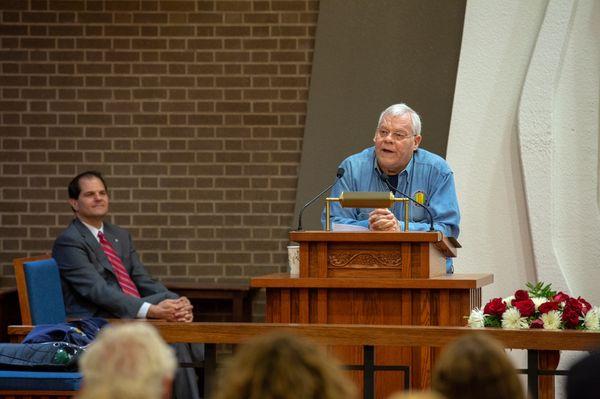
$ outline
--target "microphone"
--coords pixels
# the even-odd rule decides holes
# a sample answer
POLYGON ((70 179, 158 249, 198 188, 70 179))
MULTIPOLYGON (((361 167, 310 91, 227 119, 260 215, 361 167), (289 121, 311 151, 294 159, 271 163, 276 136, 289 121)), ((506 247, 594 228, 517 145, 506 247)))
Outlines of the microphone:
POLYGON ((300 212, 299 211, 298 224, 297 231, 301 231, 302 229, 302 215, 305 209, 313 203, 318 199, 327 191, 331 189, 343 176, 345 172, 346 171, 342 168, 338 168, 337 170, 336 179, 334 182, 322 191, 316 196, 304 205, 300 212))
POLYGON ((433 218, 431 213, 428 207, 422 204, 400 191, 392 186, 389 180, 390 179, 388 175, 384 173, 379 173, 379 176, 384 183, 385 183, 389 190, 406 198, 407 198, 414 203, 423 208, 427 212, 429 219, 430 223, 430 227, 429 231, 435 231, 434 227, 433 218))

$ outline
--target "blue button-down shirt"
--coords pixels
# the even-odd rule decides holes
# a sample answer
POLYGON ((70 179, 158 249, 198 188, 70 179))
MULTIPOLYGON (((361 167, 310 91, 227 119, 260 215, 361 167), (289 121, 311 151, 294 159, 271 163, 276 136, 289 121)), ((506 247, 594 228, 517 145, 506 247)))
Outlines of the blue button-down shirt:
MULTIPOLYGON (((397 190, 412 197, 427 206, 432 213, 435 229, 441 232, 445 235, 457 238, 459 234, 460 213, 455 188, 453 173, 449 166, 444 159, 432 153, 422 149, 417 149, 408 165, 398 176, 397 190)), ((345 159, 339 166, 345 169, 344 175, 336 185, 331 189, 330 197, 339 197, 342 192, 390 192, 380 177, 380 173, 376 160, 374 147, 370 147, 345 159)), ((342 208, 338 202, 331 202, 331 224, 340 224, 359 225, 368 228, 369 213, 374 209, 368 208, 342 208)), ((430 226, 426 211, 411 201, 409 211, 409 231, 428 231, 430 226)), ((391 210, 398 220, 400 229, 404 230, 404 203, 397 202, 391 210)), ((325 211, 323 211, 321 221, 325 227, 325 211)), ((452 264, 448 261, 448 272, 452 271, 452 264)))

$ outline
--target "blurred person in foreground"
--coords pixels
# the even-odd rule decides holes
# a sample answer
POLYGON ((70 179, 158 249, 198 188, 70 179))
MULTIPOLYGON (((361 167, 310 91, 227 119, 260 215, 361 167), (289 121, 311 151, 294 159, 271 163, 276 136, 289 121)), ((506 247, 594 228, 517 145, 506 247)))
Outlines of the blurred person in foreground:
POLYGON ((566 388, 567 395, 567 399, 594 399, 600 397, 600 380, 598 377, 600 374, 600 352, 593 352, 572 365, 568 372, 566 388))
POLYGON ((289 334, 277 332, 255 338, 242 346, 226 367, 218 385, 214 399, 349 399, 356 398, 354 385, 343 373, 339 365, 320 348, 306 339, 289 334))
POLYGON ((387 399, 446 399, 438 393, 433 391, 410 391, 408 392, 399 392, 392 395, 387 399))
POLYGON ((108 326, 101 331, 97 339, 93 342, 82 356, 80 363, 80 369, 84 377, 82 390, 77 399, 167 399, 171 397, 172 384, 176 368, 176 359, 173 349, 164 342, 155 329, 148 324, 140 322, 133 322, 112 326, 108 326))
POLYGON ((484 334, 472 334, 461 337, 447 346, 442 353, 434 369, 431 388, 448 399, 525 399, 524 392, 514 367, 503 348, 496 340, 484 334))
POLYGON ((398 392, 389 397, 388 399, 446 399, 441 395, 434 391, 410 391, 408 392, 398 392))

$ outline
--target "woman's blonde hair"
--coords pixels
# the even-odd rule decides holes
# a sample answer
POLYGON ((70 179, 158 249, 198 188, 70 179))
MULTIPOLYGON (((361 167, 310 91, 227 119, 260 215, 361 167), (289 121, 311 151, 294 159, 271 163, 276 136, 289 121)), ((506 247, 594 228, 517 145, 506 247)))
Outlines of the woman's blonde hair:
POLYGON ((176 368, 176 359, 173 349, 164 342, 155 329, 146 323, 140 322, 129 322, 117 325, 105 327, 94 342, 89 347, 80 360, 80 369, 84 377, 83 388, 79 399, 99 399, 103 398, 122 399, 157 399, 162 398, 166 387, 171 388, 164 381, 172 381, 176 368))
POLYGON ((479 398, 502 399, 520 399, 524 398, 524 392, 514 367, 501 345, 494 339, 484 334, 479 333, 464 336, 451 343, 443 352, 435 367, 432 380, 432 388, 449 399, 474 399, 479 398))
POLYGON ((216 392, 215 399, 349 399, 354 397, 355 393, 354 385, 343 374, 337 363, 321 349, 305 339, 285 333, 274 333, 256 338, 243 345, 237 353, 230 361, 225 369, 216 392))

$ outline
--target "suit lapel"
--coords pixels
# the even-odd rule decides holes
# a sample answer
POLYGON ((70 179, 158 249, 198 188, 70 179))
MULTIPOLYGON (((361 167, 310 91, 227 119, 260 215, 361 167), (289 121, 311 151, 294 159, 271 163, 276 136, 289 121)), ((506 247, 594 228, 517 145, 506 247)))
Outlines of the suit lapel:
POLYGON ((73 223, 80 233, 86 245, 91 249, 100 265, 109 271, 113 274, 115 273, 110 262, 108 258, 102 249, 98 240, 91 232, 79 219, 75 219, 73 223))

